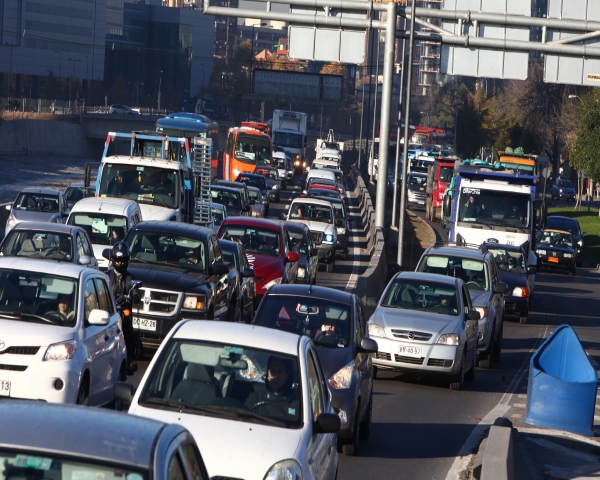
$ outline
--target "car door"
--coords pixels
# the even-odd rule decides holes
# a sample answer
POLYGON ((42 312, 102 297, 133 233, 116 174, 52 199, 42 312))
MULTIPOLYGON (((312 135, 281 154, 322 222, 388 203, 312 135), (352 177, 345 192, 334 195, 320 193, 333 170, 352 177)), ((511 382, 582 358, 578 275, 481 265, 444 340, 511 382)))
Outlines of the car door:
MULTIPOLYGON (((243 309, 244 315, 250 315, 252 306, 254 301, 255 292, 254 277, 241 277, 241 289, 243 301, 244 302, 243 309)), ((242 246, 238 245, 239 270, 241 275, 245 269, 251 268, 249 264, 244 250, 242 246)))
MULTIPOLYGON (((502 327, 503 316, 504 312, 504 294, 493 293, 492 304, 494 309, 496 321, 496 331, 499 332, 502 327)), ((490 266, 491 278, 494 280, 490 287, 493 289, 501 280, 500 274, 496 264, 492 257, 489 261, 490 266)))
POLYGON ((464 319, 465 325, 464 327, 466 335, 466 342, 468 351, 473 353, 476 357, 476 348, 478 340, 478 321, 468 319, 467 314, 471 311, 472 307, 469 291, 463 283, 462 287, 462 291, 464 315, 464 319))
POLYGON ((311 253, 316 248, 312 240, 312 237, 308 228, 306 228, 304 232, 306 237, 309 250, 308 251, 310 256, 309 259, 309 267, 311 278, 316 278, 317 273, 318 269, 318 256, 311 253))
POLYGON ((81 231, 76 234, 76 243, 78 258, 79 260, 83 256, 87 256, 91 258, 91 263, 86 266, 96 269, 98 268, 98 264, 96 259, 91 248, 87 239, 81 231))
MULTIPOLYGON (((358 297, 354 295, 353 301, 355 306, 354 320, 355 324, 355 332, 354 347, 357 370, 359 374, 359 381, 361 397, 361 410, 364 411, 368 408, 372 387, 372 362, 370 354, 366 353, 360 351, 362 339, 366 336, 368 336, 364 314, 358 297)), ((359 421, 362 417, 362 412, 359 412, 359 421)))
MULTIPOLYGON (((228 308, 229 304, 228 303, 230 295, 229 290, 230 290, 228 274, 224 274, 217 278, 214 301, 214 307, 215 317, 218 317, 223 320, 227 320, 228 308)), ((217 263, 222 262, 222 252, 216 236, 209 236, 209 243, 212 247, 209 247, 209 251, 212 248, 213 254, 213 260, 211 263, 211 269, 217 263)))

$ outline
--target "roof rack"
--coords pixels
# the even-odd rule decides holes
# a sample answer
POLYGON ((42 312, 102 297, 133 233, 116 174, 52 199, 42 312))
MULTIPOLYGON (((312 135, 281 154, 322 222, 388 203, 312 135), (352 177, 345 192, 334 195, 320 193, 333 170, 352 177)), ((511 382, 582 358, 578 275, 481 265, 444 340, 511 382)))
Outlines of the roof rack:
POLYGON ((463 247, 476 249, 482 251, 483 251, 483 244, 474 244, 462 242, 437 241, 434 245, 434 248, 439 248, 445 246, 450 246, 463 247))

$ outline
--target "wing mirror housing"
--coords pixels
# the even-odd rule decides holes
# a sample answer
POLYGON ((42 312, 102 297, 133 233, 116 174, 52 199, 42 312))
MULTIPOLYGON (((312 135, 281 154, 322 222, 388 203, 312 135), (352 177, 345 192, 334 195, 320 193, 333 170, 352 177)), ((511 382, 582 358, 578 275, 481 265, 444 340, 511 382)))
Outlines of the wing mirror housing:
POLYGON ((315 247, 313 247, 310 251, 310 256, 313 257, 318 255, 318 249, 315 247))
POLYGON ((499 294, 504 294, 507 292, 508 288, 507 284, 503 282, 498 282, 495 286, 494 284, 493 292, 499 294))
POLYGON ((81 265, 89 265, 91 262, 91 257, 87 255, 82 255, 79 259, 78 263, 81 265))
POLYGON ((103 248, 102 254, 103 258, 104 258, 110 261, 111 260, 111 256, 112 250, 111 248, 105 248, 104 250, 103 248))
POLYGON ((336 219, 336 227, 342 227, 343 225, 343 219, 339 218, 341 219, 336 219))
POLYGON ((121 402, 125 404, 130 404, 133 398, 134 394, 134 388, 133 384, 126 382, 116 382, 113 389, 113 395, 114 399, 121 402))
POLYGON ((279 216, 280 219, 283 220, 287 220, 287 214, 285 212, 281 212, 279 216))
POLYGON ((90 313, 88 320, 88 324, 92 325, 104 326, 108 325, 110 317, 109 313, 107 311, 98 309, 93 309, 90 313))
POLYGON ((8 212, 9 211, 12 209, 12 205, 6 205, 5 208, 8 212))
POLYGON ((340 419, 338 415, 333 413, 321 413, 317 418, 315 423, 313 425, 313 434, 324 433, 338 433, 340 429, 341 425, 340 419))
POLYGON ((212 269, 214 275, 225 275, 229 273, 229 267, 225 264, 221 262, 215 263, 212 269))
POLYGON ((246 268, 243 269, 242 273, 242 277, 247 278, 251 278, 255 276, 255 272, 254 269, 246 267, 246 268))
POLYGON ((363 338, 361 342, 360 347, 359 349, 361 353, 376 353, 378 350, 378 345, 376 341, 370 338, 363 338))
POLYGON ((533 266, 532 267, 528 267, 527 272, 527 273, 531 275, 536 274, 537 270, 537 268, 533 266))
POLYGON ((132 286, 129 292, 129 295, 131 295, 133 291, 142 287, 143 283, 143 281, 141 280, 132 280, 132 286))
POLYGON ((293 263, 298 262, 299 258, 298 253, 294 252, 289 252, 286 258, 288 262, 293 263))
POLYGON ((470 320, 478 321, 481 317, 479 312, 477 310, 471 309, 467 314, 467 318, 470 320))

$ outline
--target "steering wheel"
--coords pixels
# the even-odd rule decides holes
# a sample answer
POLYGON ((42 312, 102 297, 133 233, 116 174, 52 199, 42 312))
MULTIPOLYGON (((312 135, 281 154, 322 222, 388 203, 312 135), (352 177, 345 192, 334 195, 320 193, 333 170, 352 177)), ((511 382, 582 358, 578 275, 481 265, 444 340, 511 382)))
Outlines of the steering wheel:
POLYGON ((157 188, 153 190, 153 194, 161 194, 168 195, 168 192, 166 187, 164 187, 160 186, 162 187, 157 187, 157 188))
POLYGON ((281 414, 284 418, 286 415, 286 413, 283 407, 279 404, 272 401, 267 400, 263 400, 255 404, 250 410, 250 411, 255 412, 255 410, 262 406, 268 405, 271 406, 275 407, 281 414))
POLYGON ((56 311, 49 311, 44 314, 44 316, 54 316, 58 317, 60 321, 64 323, 65 322, 68 320, 66 316, 60 312, 55 310, 56 311))
POLYGON ((470 281, 466 283, 467 289, 470 286, 478 290, 483 290, 483 289, 479 283, 475 281, 470 281))
POLYGON ((314 341, 316 342, 326 338, 329 337, 333 337, 335 341, 336 345, 342 338, 341 335, 332 330, 324 330, 326 331, 322 331, 317 336, 314 341))

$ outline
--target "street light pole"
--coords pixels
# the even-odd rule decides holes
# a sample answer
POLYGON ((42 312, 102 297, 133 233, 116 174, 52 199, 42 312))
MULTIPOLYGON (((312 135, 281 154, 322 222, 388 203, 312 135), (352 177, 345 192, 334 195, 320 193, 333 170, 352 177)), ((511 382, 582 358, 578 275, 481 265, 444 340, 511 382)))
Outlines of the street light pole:
POLYGON ((62 78, 62 52, 56 51, 54 52, 59 54, 59 78, 62 78))
POLYGON ((158 109, 160 112, 161 102, 161 92, 162 76, 163 70, 161 70, 160 73, 159 81, 158 98, 158 109))

